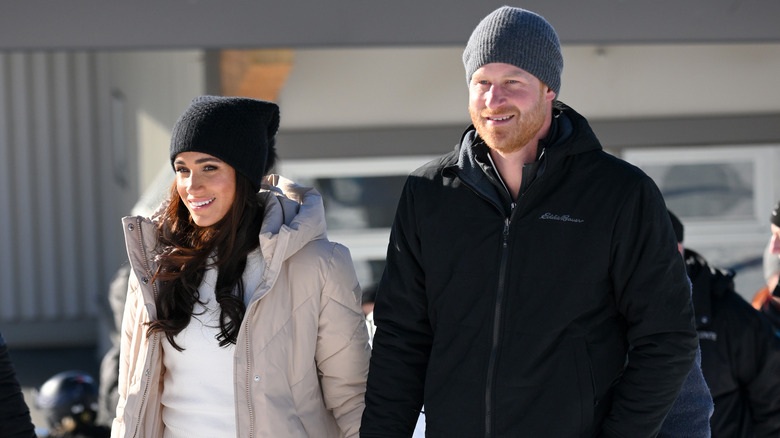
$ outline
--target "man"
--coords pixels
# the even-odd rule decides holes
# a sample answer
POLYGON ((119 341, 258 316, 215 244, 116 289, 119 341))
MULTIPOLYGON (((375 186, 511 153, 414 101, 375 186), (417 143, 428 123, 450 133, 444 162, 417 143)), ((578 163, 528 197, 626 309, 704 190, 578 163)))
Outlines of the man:
POLYGON ((780 336, 780 287, 777 282, 780 277, 780 202, 778 202, 775 207, 770 217, 772 235, 763 256, 763 267, 766 283, 766 287, 761 289, 753 299, 753 306, 761 311, 761 313, 769 319, 772 324, 777 335, 780 336))
POLYGON ((684 228, 679 219, 670 212, 678 240, 692 284, 694 309, 696 314, 696 327, 699 334, 702 354, 701 367, 716 406, 710 420, 713 438, 735 438, 780 437, 780 339, 774 335, 770 323, 734 290, 734 272, 711 267, 701 255, 690 249, 683 248, 684 228))
POLYGON ((427 437, 655 437, 693 363, 697 347, 689 285, 662 196, 650 178, 636 168, 603 152, 586 119, 557 100, 563 63, 557 34, 541 16, 519 8, 503 7, 486 16, 474 30, 463 55, 469 90, 469 108, 473 125, 467 129, 455 151, 412 172, 404 187, 390 236, 386 268, 380 282, 375 307, 376 332, 361 430, 361 437, 409 437, 424 402, 427 437))

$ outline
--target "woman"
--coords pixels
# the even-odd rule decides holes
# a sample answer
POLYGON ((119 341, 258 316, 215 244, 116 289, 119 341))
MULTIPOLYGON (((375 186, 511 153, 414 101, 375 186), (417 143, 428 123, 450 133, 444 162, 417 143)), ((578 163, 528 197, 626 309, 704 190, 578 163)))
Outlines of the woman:
POLYGON ((117 414, 111 437, 329 437, 358 436, 370 350, 359 298, 360 290, 347 248, 326 239, 323 204, 319 194, 276 175, 264 176, 275 162, 274 138, 279 122, 278 107, 273 103, 245 98, 204 96, 196 98, 175 124, 169 154, 176 176, 168 201, 149 219, 133 217, 123 219, 131 271, 123 321, 117 414))

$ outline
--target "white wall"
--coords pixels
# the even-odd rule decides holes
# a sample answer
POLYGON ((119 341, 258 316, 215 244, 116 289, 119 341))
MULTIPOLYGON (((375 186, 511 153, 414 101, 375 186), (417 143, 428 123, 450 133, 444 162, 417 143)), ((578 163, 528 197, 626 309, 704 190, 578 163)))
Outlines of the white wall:
POLYGON ((78 52, 34 52, 0 53, 0 199, 7 208, 0 209, 0 314, 4 336, 11 345, 91 344, 98 337, 97 320, 106 315, 105 296, 111 276, 125 258, 120 218, 129 213, 140 192, 167 161, 169 129, 193 96, 203 93, 204 66, 201 52, 186 52, 139 52, 117 53, 78 52))
MULTIPOLYGON (((564 66, 560 99, 591 119, 617 119, 687 115, 739 114, 780 111, 780 94, 773 89, 780 70, 780 44, 735 44, 727 45, 686 45, 563 46, 564 66)), ((282 129, 301 129, 466 123, 468 119, 466 79, 461 59, 463 47, 381 48, 296 50, 295 66, 280 97, 282 109, 282 129)))
POLYGON ((161 165, 168 162, 168 149, 171 129, 177 118, 189 104, 192 98, 205 92, 205 76, 204 55, 202 51, 185 51, 105 52, 108 59, 110 85, 112 92, 120 92, 126 103, 126 125, 128 129, 126 140, 129 147, 138 149, 138 167, 137 190, 142 190, 152 181, 161 165))

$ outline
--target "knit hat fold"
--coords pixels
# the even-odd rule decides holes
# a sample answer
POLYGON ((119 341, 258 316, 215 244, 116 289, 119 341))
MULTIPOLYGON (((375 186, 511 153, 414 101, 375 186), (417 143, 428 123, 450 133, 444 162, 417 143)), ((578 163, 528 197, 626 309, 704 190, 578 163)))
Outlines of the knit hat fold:
POLYGON ((533 12, 515 7, 503 6, 485 17, 474 30, 463 53, 463 61, 469 83, 474 72, 485 64, 494 63, 504 63, 516 66, 532 74, 558 95, 560 91, 563 60, 559 39, 553 27, 541 16, 533 12))
POLYGON ((274 147, 276 134, 280 121, 279 108, 275 103, 243 97, 207 96, 196 97, 174 125, 170 146, 170 158, 172 166, 177 155, 183 152, 201 152, 217 157, 248 178, 255 189, 259 190, 268 160, 269 152, 274 147))

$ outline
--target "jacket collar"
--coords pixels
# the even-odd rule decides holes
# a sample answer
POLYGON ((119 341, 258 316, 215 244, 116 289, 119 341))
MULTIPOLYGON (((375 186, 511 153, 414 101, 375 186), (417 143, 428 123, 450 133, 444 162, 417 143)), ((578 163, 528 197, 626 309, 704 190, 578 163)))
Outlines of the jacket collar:
MULTIPOLYGON (((560 157, 603 149, 586 119, 570 107, 559 101, 553 110, 553 116, 549 132, 545 138, 540 140, 537 155, 537 160, 544 154, 549 156, 550 152, 560 157)), ((454 166, 460 169, 465 169, 473 166, 476 156, 487 153, 487 147, 477 133, 474 126, 470 125, 461 136, 458 159, 454 166)))
MULTIPOLYGON (((532 180, 541 175, 548 169, 554 170, 567 156, 603 149, 585 118, 562 102, 558 102, 553 110, 554 116, 547 136, 539 142, 537 153, 537 162, 527 164, 525 168, 531 170, 532 180)), ((497 171, 493 168, 488 158, 488 147, 477 133, 474 126, 470 125, 462 134, 460 143, 456 146, 458 161, 444 168, 442 172, 453 172, 482 196, 499 207, 511 202, 498 177, 497 171)))
POLYGON ((686 267, 692 286, 692 297, 697 329, 708 326, 712 323, 712 300, 720 298, 730 291, 734 291, 734 278, 735 274, 732 270, 718 269, 710 266, 702 256, 693 250, 685 249, 684 256, 686 267))
POLYGON ((326 225, 322 198, 316 189, 301 186, 279 175, 270 175, 264 179, 259 196, 264 201, 265 213, 259 238, 261 252, 266 263, 266 267, 260 287, 253 296, 250 302, 258 300, 270 290, 281 272, 284 262, 310 242, 316 240, 326 239, 326 225))

